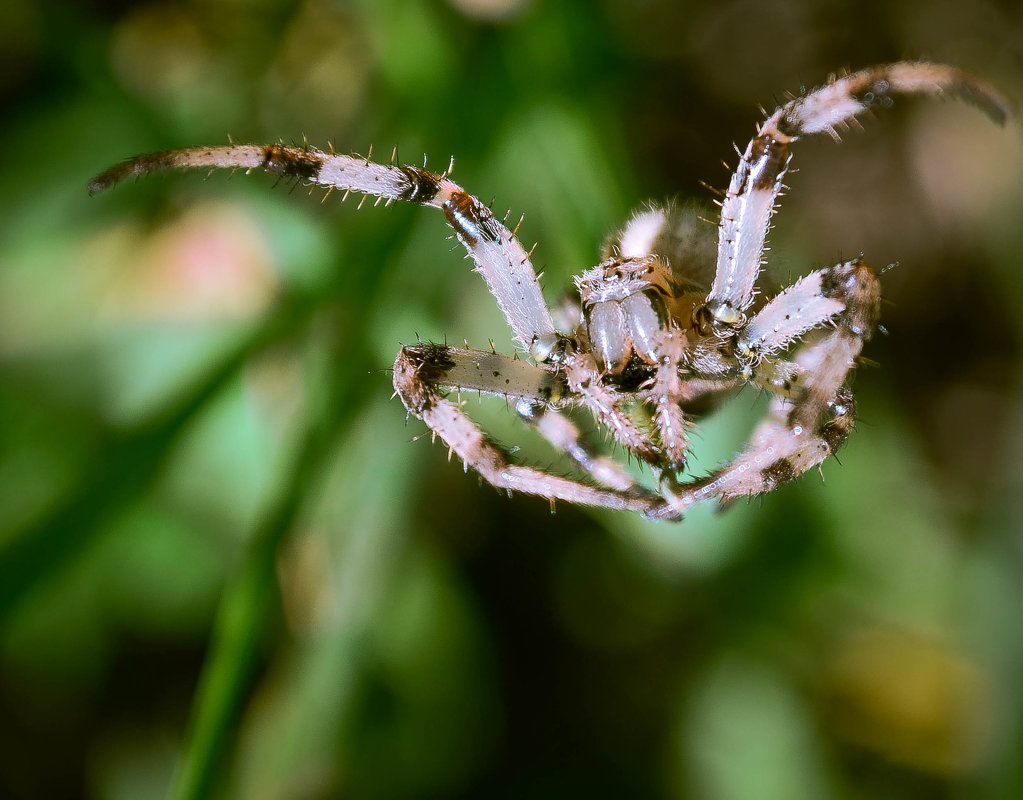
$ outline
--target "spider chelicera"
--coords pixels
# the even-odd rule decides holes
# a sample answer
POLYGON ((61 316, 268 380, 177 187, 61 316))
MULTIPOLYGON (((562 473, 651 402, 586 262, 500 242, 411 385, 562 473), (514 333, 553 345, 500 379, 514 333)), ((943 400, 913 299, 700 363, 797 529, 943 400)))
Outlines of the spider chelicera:
POLYGON ((605 244, 601 262, 576 277, 577 295, 553 314, 546 303, 529 255, 501 219, 449 178, 418 166, 375 163, 368 158, 325 152, 307 146, 237 145, 183 149, 136 157, 97 176, 88 186, 93 195, 126 178, 174 168, 257 169, 337 190, 439 208, 485 279, 525 358, 463 347, 422 343, 401 347, 394 364, 393 386, 410 414, 423 420, 465 463, 495 487, 578 504, 636 511, 654 519, 679 519, 692 504, 712 499, 720 503, 773 490, 822 462, 842 445, 854 425, 855 403, 847 383, 862 348, 876 328, 880 298, 879 277, 858 259, 813 271, 765 302, 756 290, 768 229, 796 139, 816 133, 831 133, 864 111, 889 104, 894 94, 946 94, 972 101, 999 123, 1009 118, 1008 103, 989 86, 955 68, 939 64, 904 62, 878 66, 841 77, 776 109, 762 124, 743 154, 722 198, 715 269, 709 290, 693 282, 695 211, 653 204, 638 212, 605 244), (772 395, 769 410, 740 454, 708 476, 684 480, 695 409, 745 384, 754 384, 772 395), (567 477, 517 463, 481 431, 449 393, 469 390, 506 397, 520 418, 575 461, 581 476, 567 477), (653 470, 655 489, 587 442, 565 411, 585 406, 618 445, 653 470))

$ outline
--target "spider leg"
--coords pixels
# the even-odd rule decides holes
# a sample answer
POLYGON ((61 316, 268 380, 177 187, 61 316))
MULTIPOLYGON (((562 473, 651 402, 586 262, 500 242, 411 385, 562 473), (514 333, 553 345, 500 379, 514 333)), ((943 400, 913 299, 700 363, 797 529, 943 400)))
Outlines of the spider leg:
POLYGON ((613 460, 598 453, 582 438, 578 429, 571 420, 550 407, 523 400, 516 405, 516 410, 522 419, 533 426, 550 443, 556 448, 566 453, 584 470, 601 484, 619 491, 634 493, 646 491, 624 470, 613 460))
POLYGON ((953 67, 927 63, 902 62, 868 69, 837 79, 805 96, 796 98, 778 108, 761 126, 741 157, 722 204, 716 274, 705 308, 706 322, 719 330, 738 324, 753 301, 756 281, 761 268, 765 241, 784 176, 791 158, 790 145, 800 137, 824 132, 836 136, 836 128, 870 108, 888 105, 892 94, 944 94, 956 96, 974 103, 998 122, 1003 122, 1009 117, 1008 102, 986 84, 953 67))
POLYGON ((404 348, 423 362, 419 377, 436 385, 458 390, 476 391, 503 397, 511 403, 522 420, 533 427, 556 448, 568 454, 582 468, 603 485, 622 491, 635 491, 639 488, 634 479, 612 460, 599 454, 581 438, 579 431, 571 421, 551 407, 565 399, 569 389, 562 375, 492 351, 429 345, 417 345, 404 348))
MULTIPOLYGON (((841 386, 827 405, 828 414, 813 415, 805 412, 813 408, 814 404, 801 405, 780 397, 774 397, 767 417, 758 426, 745 450, 720 469, 703 478, 678 485, 662 479, 661 489, 668 501, 665 507, 680 515, 697 503, 716 499, 721 507, 740 497, 772 491, 822 462, 842 445, 851 431, 855 416, 855 407, 851 393, 841 386), (809 417, 815 420, 814 426, 806 426, 797 421, 809 417)), ((647 516, 661 519, 661 512, 657 511, 647 516)), ((827 349, 829 342, 819 349, 827 349)), ((812 344, 809 349, 818 350, 812 344)))
POLYGON ((562 401, 569 391, 562 375, 536 366, 528 362, 489 350, 424 343, 402 347, 402 352, 421 363, 420 377, 433 385, 502 397, 513 405, 525 401, 545 406, 562 401))
MULTIPOLYGON (((811 272, 778 294, 754 316, 736 337, 735 352, 740 361, 745 377, 773 393, 795 399, 802 391, 808 374, 797 363, 778 357, 780 353, 811 330, 831 322, 849 306, 867 308, 876 306, 879 289, 876 276, 870 268, 860 260, 854 260, 811 272)), ((876 308, 869 319, 864 320, 866 334, 872 331, 876 314, 876 308)))
POLYGON ((783 350, 808 331, 822 324, 846 308, 846 299, 843 295, 844 284, 863 264, 858 259, 811 272, 786 288, 771 300, 750 320, 737 337, 736 350, 741 359, 752 359, 773 355, 783 350))
POLYGON ((880 309, 880 282, 875 272, 862 261, 852 261, 821 271, 823 295, 842 300, 845 309, 831 317, 833 328, 827 331, 818 342, 798 352, 795 361, 807 374, 801 394, 794 402, 789 421, 792 426, 802 425, 808 428, 815 428, 845 382, 865 342, 871 338, 876 327, 880 309))
POLYGON ((348 192, 353 191, 391 201, 405 201, 439 208, 483 276, 507 320, 519 345, 527 351, 549 355, 559 338, 527 252, 500 220, 481 202, 447 177, 412 165, 392 166, 374 163, 367 158, 328 153, 306 146, 273 145, 234 145, 185 149, 139 156, 107 170, 89 182, 89 193, 96 194, 127 178, 164 170, 197 168, 256 169, 348 192))
POLYGON ((659 518, 677 518, 660 496, 640 486, 610 462, 595 455, 581 443, 577 432, 566 419, 544 406, 557 399, 564 386, 557 375, 517 360, 484 351, 461 350, 438 345, 404 346, 397 355, 394 366, 394 385, 397 393, 411 414, 422 419, 462 460, 466 467, 476 469, 484 479, 495 487, 572 503, 652 514, 657 509, 659 518), (513 463, 507 453, 486 437, 458 405, 446 399, 442 387, 453 386, 474 389, 515 399, 520 414, 530 420, 549 441, 565 450, 592 475, 610 488, 596 487, 574 479, 553 475, 538 469, 513 463), (531 415, 526 408, 542 409, 531 415))
MULTIPOLYGON (((852 394, 844 384, 865 341, 869 339, 875 328, 880 299, 880 282, 871 267, 856 260, 810 274, 803 285, 795 284, 790 294, 782 293, 761 311, 757 332, 747 342, 758 342, 764 352, 776 352, 808 329, 829 320, 833 327, 821 330, 820 337, 798 349, 789 372, 799 377, 775 397, 767 416, 754 433, 747 448, 733 460, 707 477, 679 485, 661 485, 670 505, 679 513, 695 503, 715 498, 721 505, 736 498, 773 490, 822 462, 843 443, 852 429, 856 409, 852 394), (814 309, 816 314, 806 315, 801 323, 786 320, 783 311, 797 308, 814 309), (840 307, 825 315, 831 305, 815 301, 811 288, 817 284, 822 298, 837 300, 840 307), (767 324, 778 319, 779 331, 767 324)), ((772 371, 785 361, 769 359, 772 371)))
POLYGON ((687 430, 689 425, 680 405, 685 396, 686 388, 679 371, 679 366, 686 351, 686 338, 679 329, 672 327, 662 333, 658 345, 658 356, 657 371, 649 386, 643 390, 643 397, 654 410, 654 420, 662 453, 662 462, 667 470, 674 472, 682 469, 686 463, 688 448, 687 430))
POLYGON ((564 374, 570 390, 576 400, 590 409, 596 419, 609 430, 616 441, 646 463, 654 465, 662 464, 662 451, 646 432, 642 430, 626 407, 627 397, 612 387, 605 384, 592 352, 568 352, 563 360, 564 374))

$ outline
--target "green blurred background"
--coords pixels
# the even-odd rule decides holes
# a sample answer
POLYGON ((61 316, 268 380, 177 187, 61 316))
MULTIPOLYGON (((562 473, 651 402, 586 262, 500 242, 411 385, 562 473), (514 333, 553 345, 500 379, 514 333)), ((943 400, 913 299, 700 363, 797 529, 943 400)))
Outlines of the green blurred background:
MULTIPOLYGON (((1020 345, 1023 322, 1023 154, 1018 127, 999 128, 963 104, 908 99, 836 144, 818 139, 799 144, 763 285, 771 290, 810 268, 860 254, 886 273, 884 324, 856 378, 861 423, 839 458, 782 490, 719 514, 704 508, 676 526, 501 495, 462 471, 391 398, 388 368, 399 344, 420 336, 511 350, 509 333, 484 285, 450 244, 441 215, 421 208, 362 208, 278 186, 266 175, 156 176, 90 200, 84 188, 91 175, 132 154, 195 144, 300 140, 422 161, 441 169, 456 155, 455 179, 499 208, 528 212, 521 230, 551 296, 596 259, 601 238, 647 197, 712 198, 699 181, 723 188, 730 164, 767 107, 838 70, 915 56, 954 63, 989 79, 1016 101, 1023 95, 1023 12, 1017 2, 914 0, 843 3, 512 0, 359 0, 7 3, 0 15, 0 103, 0 796, 14 798, 355 797, 1013 798, 1023 796, 1023 402, 1020 345)), ((763 405, 747 390, 701 427, 696 468, 707 469, 739 448, 763 405)), ((470 411, 525 459, 565 467, 517 425, 502 401, 472 403, 470 411)))

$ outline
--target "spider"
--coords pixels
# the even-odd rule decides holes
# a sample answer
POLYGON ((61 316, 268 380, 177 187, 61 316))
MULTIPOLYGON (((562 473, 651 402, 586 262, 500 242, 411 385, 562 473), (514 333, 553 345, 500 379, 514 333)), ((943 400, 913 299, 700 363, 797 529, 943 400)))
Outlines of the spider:
POLYGON ((261 169, 277 175, 386 202, 401 201, 439 208, 480 272, 504 315, 523 358, 482 350, 421 342, 401 347, 393 366, 393 385, 409 415, 420 418, 460 459, 496 488, 577 504, 640 512, 651 519, 678 519, 695 503, 712 500, 720 504, 773 490, 823 462, 846 441, 857 411, 848 382, 863 346, 877 327, 880 281, 870 266, 858 259, 812 271, 765 302, 756 290, 767 235, 796 139, 836 131, 867 110, 890 105, 893 94, 949 94, 973 102, 1000 124, 1010 117, 1006 101, 987 85, 955 68, 933 63, 899 62, 831 78, 823 87, 789 100, 767 117, 743 153, 720 203, 716 265, 708 291, 692 278, 699 273, 699 248, 693 249, 695 212, 670 205, 651 205, 639 211, 604 244, 601 261, 575 278, 576 294, 552 312, 546 303, 529 256, 510 228, 479 200, 450 179, 451 165, 442 175, 408 164, 372 162, 371 158, 282 144, 205 147, 142 155, 106 170, 88 184, 93 195, 128 177, 177 168, 261 169), (767 413, 740 454, 709 475, 684 479, 695 412, 748 383, 772 395, 767 413), (505 397, 518 416, 577 464, 578 478, 516 463, 478 427, 450 395, 469 390, 505 397), (618 446, 652 469, 654 488, 587 442, 565 411, 580 406, 586 407, 618 446))

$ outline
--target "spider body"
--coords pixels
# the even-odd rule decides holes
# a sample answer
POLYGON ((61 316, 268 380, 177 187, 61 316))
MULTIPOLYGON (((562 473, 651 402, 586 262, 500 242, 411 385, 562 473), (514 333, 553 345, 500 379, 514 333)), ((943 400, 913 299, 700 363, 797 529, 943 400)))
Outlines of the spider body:
POLYGON ((713 280, 702 288, 689 269, 701 266, 694 212, 670 206, 651 206, 639 212, 605 244, 600 262, 576 278, 577 298, 551 313, 526 250, 490 209, 444 174, 303 147, 246 145, 188 149, 137 157, 98 176, 88 186, 93 194, 127 177, 173 168, 256 168, 324 187, 439 208, 495 297, 526 360, 486 350, 421 343, 400 348, 394 364, 393 386, 410 414, 423 420, 465 463, 495 487, 578 504, 637 511, 654 519, 678 519, 694 503, 712 499, 720 503, 773 490, 822 462, 845 442, 854 424, 855 403, 847 382, 862 348, 876 328, 881 288, 875 271, 858 259, 813 271, 765 302, 756 291, 769 226, 796 139, 810 134, 831 133, 871 107, 888 105, 893 94, 950 94, 972 101, 1000 123, 1008 117, 1006 101, 986 85, 955 68, 936 64, 902 62, 852 73, 782 105, 762 123, 741 158, 722 200, 713 280), (684 480, 695 408, 745 384, 770 392, 770 409, 740 453, 709 476, 684 480), (583 476, 567 477, 517 463, 482 432, 448 393, 468 389, 506 397, 520 418, 575 461, 583 476), (653 469, 658 484, 653 489, 586 442, 566 411, 585 406, 619 446, 653 469))

